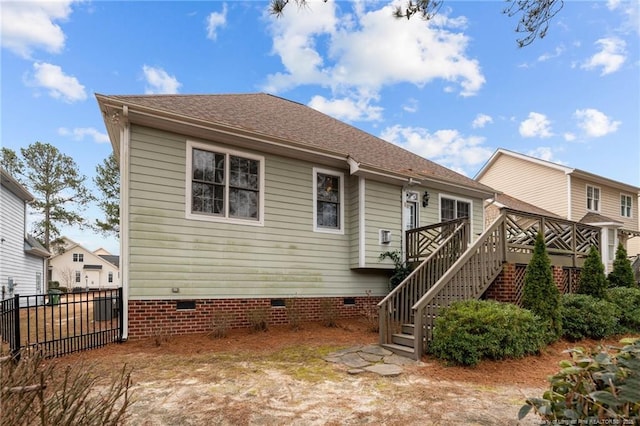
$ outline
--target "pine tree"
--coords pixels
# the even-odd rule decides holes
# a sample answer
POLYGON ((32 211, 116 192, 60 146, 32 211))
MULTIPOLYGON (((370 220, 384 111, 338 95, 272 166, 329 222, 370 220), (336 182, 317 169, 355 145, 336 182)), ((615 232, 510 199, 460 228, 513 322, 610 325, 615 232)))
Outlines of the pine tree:
POLYGON ((119 235, 119 199, 120 191, 119 168, 118 160, 113 152, 103 162, 96 167, 96 177, 94 177, 94 182, 102 194, 98 200, 98 205, 104 213, 106 219, 102 220, 96 219, 94 227, 100 232, 108 235, 110 234, 119 235))
POLYGON ((637 287, 637 283, 635 281, 631 264, 627 256, 627 252, 622 243, 618 243, 612 272, 608 275, 609 287, 626 287, 633 288, 637 287))
POLYGON ((582 268, 577 293, 589 295, 601 299, 605 297, 605 291, 607 286, 607 282, 602 261, 599 252, 595 246, 591 246, 587 257, 582 268))
POLYGON ((552 272, 550 260, 547 253, 542 233, 538 233, 535 244, 533 255, 526 269, 522 302, 523 307, 531 311, 542 319, 547 325, 550 335, 550 341, 556 340, 560 336, 562 331, 560 307, 560 293, 554 282, 552 272))

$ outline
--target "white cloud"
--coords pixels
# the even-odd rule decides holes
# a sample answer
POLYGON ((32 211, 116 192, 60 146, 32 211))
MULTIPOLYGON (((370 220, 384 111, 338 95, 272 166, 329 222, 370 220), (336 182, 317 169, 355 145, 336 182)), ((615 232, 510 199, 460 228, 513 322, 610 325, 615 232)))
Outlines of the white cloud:
POLYGON ((410 113, 414 113, 418 111, 419 107, 417 99, 412 98, 407 100, 405 104, 402 106, 403 110, 410 113))
POLYGON ((633 33, 640 34, 640 3, 636 1, 631 1, 611 0, 606 3, 610 11, 619 11, 623 17, 623 21, 618 24, 616 31, 624 34, 629 33, 633 33))
POLYGON ((578 126, 584 131, 587 137, 601 137, 611 133, 616 132, 621 122, 619 121, 613 121, 603 113, 595 109, 584 109, 575 111, 574 116, 578 122, 578 126))
POLYGON ((565 140, 566 141, 571 142, 576 140, 576 136, 575 134, 570 132, 565 132, 563 136, 565 140))
POLYGON ((207 19, 207 38, 208 38, 214 41, 217 39, 217 30, 225 26, 226 25, 227 7, 226 3, 223 4, 223 9, 221 13, 214 12, 210 13, 207 19))
POLYGON ((107 143, 110 141, 108 135, 105 133, 103 133, 92 127, 80 128, 69 129, 62 127, 58 129, 58 134, 65 136, 72 136, 74 140, 82 141, 86 137, 92 138, 94 142, 99 143, 107 143))
POLYGON ((490 116, 486 114, 481 113, 476 116, 472 123, 472 127, 475 128, 481 128, 485 127, 486 124, 489 124, 493 122, 493 118, 490 116))
MULTIPOLYGON (((283 16, 273 20, 270 28, 273 38, 273 53, 281 58, 285 71, 268 75, 264 90, 275 93, 306 84, 319 84, 332 89, 334 96, 343 97, 345 92, 377 93, 385 86, 406 82, 420 87, 435 81, 441 81, 449 88, 453 87, 462 96, 475 95, 485 83, 478 61, 469 57, 466 51, 470 39, 459 30, 467 22, 462 18, 452 19, 443 14, 438 15, 438 19, 427 23, 421 19, 395 20, 391 18, 392 9, 390 5, 374 10, 365 11, 361 3, 355 3, 355 13, 338 15, 335 2, 321 3, 309 2, 310 11, 293 7, 285 9, 283 16)), ((339 3, 343 6, 350 3, 339 3)))
POLYGON ((539 56, 538 59, 539 62, 544 62, 557 57, 561 56, 565 51, 565 47, 561 45, 561 46, 556 47, 553 53, 545 53, 539 56))
POLYGON ((144 64, 143 69, 144 76, 148 86, 144 89, 146 94, 173 94, 177 93, 182 84, 173 76, 170 76, 166 71, 161 68, 151 67, 144 64))
POLYGON ((0 38, 2 46, 24 58, 30 58, 34 49, 43 49, 50 53, 60 53, 65 43, 65 35, 56 21, 65 21, 72 12, 71 7, 73 1, 2 1, 0 6, 1 20, 1 29, 0 38))
POLYGON ((547 161, 553 162, 559 164, 563 164, 563 163, 554 159, 554 152, 553 148, 549 147, 539 147, 526 153, 527 155, 547 161))
POLYGON ((547 117, 543 114, 534 112, 530 112, 527 119, 521 122, 519 128, 520 135, 525 138, 536 137, 545 138, 550 137, 554 134, 551 131, 551 124, 547 117))
POLYGON ((381 120, 383 108, 371 105, 370 102, 372 100, 365 97, 335 99, 329 100, 321 96, 314 96, 309 103, 308 106, 331 116, 337 119, 345 121, 374 121, 381 120))
POLYGON ((593 70, 597 68, 602 68, 601 75, 606 75, 614 72, 620 69, 622 65, 626 60, 626 43, 622 40, 615 37, 598 39, 596 43, 601 49, 598 53, 594 54, 589 60, 582 64, 582 69, 593 70))
POLYGON ((463 136, 457 130, 445 129, 431 133, 426 129, 418 127, 404 127, 397 125, 383 130, 380 137, 419 155, 458 172, 467 175, 490 157, 494 151, 483 146, 485 139, 477 136, 463 136))
POLYGON ((87 96, 85 88, 75 77, 66 75, 59 66, 41 62, 33 63, 34 72, 32 78, 25 83, 32 86, 46 88, 50 96, 70 103, 85 100, 87 96))

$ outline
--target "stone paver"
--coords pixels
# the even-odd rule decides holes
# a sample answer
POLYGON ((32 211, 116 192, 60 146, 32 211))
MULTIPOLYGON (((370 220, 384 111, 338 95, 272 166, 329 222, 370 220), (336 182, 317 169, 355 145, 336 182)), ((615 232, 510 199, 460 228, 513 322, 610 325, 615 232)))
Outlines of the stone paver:
POLYGON ((344 365, 348 367, 347 373, 353 375, 369 372, 381 375, 387 377, 395 377, 402 373, 402 367, 408 365, 415 364, 416 361, 397 355, 390 351, 378 345, 369 345, 365 346, 358 346, 345 349, 328 354, 324 359, 328 362, 344 365))

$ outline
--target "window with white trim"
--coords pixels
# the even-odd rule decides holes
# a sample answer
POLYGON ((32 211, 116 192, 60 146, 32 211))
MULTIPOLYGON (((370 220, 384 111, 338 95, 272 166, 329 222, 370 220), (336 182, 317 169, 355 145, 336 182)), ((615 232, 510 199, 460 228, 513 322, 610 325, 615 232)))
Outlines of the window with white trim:
POLYGON ((440 201, 440 208, 441 222, 453 220, 461 218, 470 218, 471 206, 471 202, 467 200, 451 198, 448 198, 443 196, 440 201))
POLYGON ((632 197, 628 195, 622 194, 621 193, 621 197, 620 202, 621 200, 620 209, 620 215, 623 217, 631 218, 632 216, 632 197))
POLYGON ((344 201, 344 173, 327 170, 314 168, 313 170, 314 224, 314 231, 323 232, 328 232, 343 233, 344 201))
POLYGON ((194 219, 237 222, 252 224, 262 224, 263 219, 264 179, 264 157, 234 151, 211 145, 188 142, 187 185, 187 217, 194 219))
POLYGON ((410 191, 412 192, 406 192, 405 197, 405 230, 409 230, 417 228, 419 224, 419 206, 418 202, 419 198, 419 194, 416 192, 410 191))
POLYGON ((600 188, 593 186, 587 185, 586 189, 586 193, 587 203, 586 207, 588 211, 599 212, 600 210, 600 188))
POLYGON ((108 283, 113 283, 113 272, 109 272, 108 275, 108 283))
POLYGON ((83 262, 83 254, 81 253, 73 253, 73 262, 83 262))
POLYGON ((75 271, 75 281, 76 283, 80 283, 81 281, 81 271, 75 271))
POLYGON ((610 263, 614 260, 616 248, 616 234, 614 229, 608 228, 607 231, 607 259, 610 263))

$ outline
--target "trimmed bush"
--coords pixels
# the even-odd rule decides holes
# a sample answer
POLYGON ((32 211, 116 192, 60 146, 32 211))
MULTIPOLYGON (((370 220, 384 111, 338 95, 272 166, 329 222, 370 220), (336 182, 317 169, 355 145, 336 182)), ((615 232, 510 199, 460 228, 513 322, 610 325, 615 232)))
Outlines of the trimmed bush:
POLYGON ((637 284, 634 278, 633 270, 630 262, 627 256, 627 252, 622 243, 619 243, 616 250, 615 259, 613 263, 613 271, 608 275, 609 287, 622 287, 637 288, 637 284))
POLYGON ((466 365, 475 365, 485 358, 490 359, 516 358, 531 354, 538 353, 545 345, 547 331, 541 320, 531 312, 511 304, 489 301, 468 300, 461 302, 455 302, 448 308, 444 309, 436 320, 430 351, 436 357, 455 364, 466 365))
POLYGON ((595 246, 591 246, 587 257, 585 260, 581 273, 577 293, 588 295, 601 299, 605 297, 605 291, 607 287, 607 282, 604 270, 604 266, 601 261, 600 254, 595 246))
POLYGON ((541 398, 529 398, 520 410, 518 417, 520 421, 532 410, 544 420, 543 424, 636 425, 640 423, 640 339, 626 339, 621 341, 624 346, 620 348, 600 348, 590 351, 580 348, 570 349, 571 359, 560 363, 561 370, 549 379, 550 387, 541 398))
POLYGON ((640 332, 640 289, 634 288, 617 287, 606 290, 607 300, 613 303, 619 307, 621 312, 620 319, 620 325, 623 329, 622 332, 640 332))
POLYGON ((541 233, 538 233, 536 240, 532 257, 526 268, 522 301, 522 306, 531 311, 545 322, 547 330, 547 342, 550 343, 556 340, 560 337, 562 328, 560 310, 560 293, 554 282, 551 267, 551 263, 546 250, 544 239, 541 233))
POLYGON ((601 339, 615 334, 621 331, 618 325, 618 322, 621 315, 620 308, 613 303, 587 295, 579 294, 566 294, 561 297, 562 303, 561 307, 563 330, 563 336, 569 340, 575 341, 587 338, 601 339))

